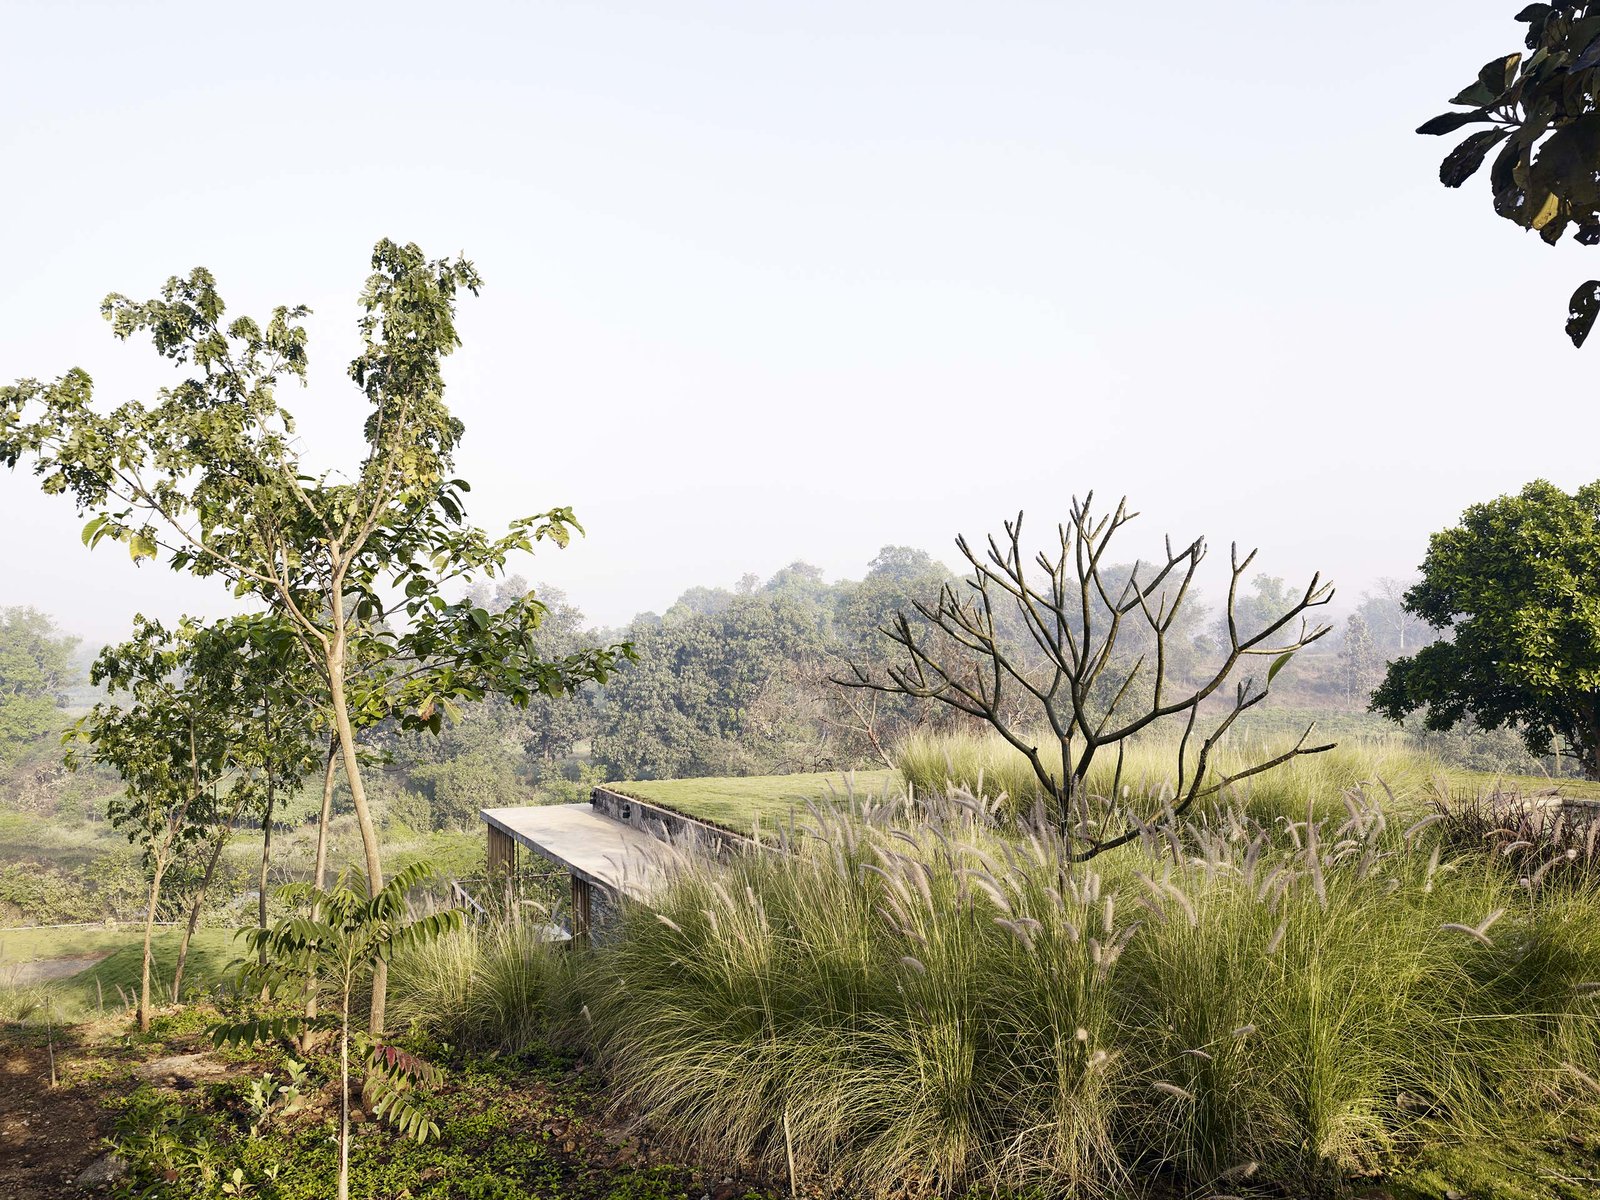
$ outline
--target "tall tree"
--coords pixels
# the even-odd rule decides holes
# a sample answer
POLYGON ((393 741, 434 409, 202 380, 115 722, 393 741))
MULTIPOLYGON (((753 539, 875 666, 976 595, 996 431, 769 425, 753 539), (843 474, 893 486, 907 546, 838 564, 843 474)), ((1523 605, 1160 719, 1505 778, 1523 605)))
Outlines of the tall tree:
MULTIPOLYGON (((1528 26, 1523 40, 1528 53, 1517 52, 1493 57, 1449 103, 1460 107, 1424 122, 1417 133, 1446 136, 1469 126, 1481 126, 1453 148, 1440 165, 1440 180, 1448 187, 1460 187, 1496 151, 1489 175, 1495 213, 1555 245, 1569 229, 1583 246, 1600 242, 1600 9, 1590 0, 1566 0, 1558 3, 1528 3, 1514 18, 1528 26)), ((1582 346, 1600 313, 1600 279, 1582 283, 1571 297, 1566 331, 1575 345, 1582 346)))
POLYGON ((593 750, 598 761, 618 778, 743 774, 817 768, 814 728, 793 702, 801 662, 822 647, 822 610, 777 590, 737 595, 719 613, 687 615, 657 629, 639 622, 630 633, 641 661, 608 685, 593 750))
POLYGON ((1405 596, 1409 584, 1391 577, 1384 577, 1379 579, 1371 590, 1364 592, 1357 611, 1366 624, 1373 639, 1375 652, 1384 657, 1402 657, 1417 650, 1427 637, 1427 625, 1405 607, 1405 596))
MULTIPOLYGON (((46 492, 70 494, 88 520, 84 541, 122 540, 134 559, 164 557, 172 567, 223 579, 237 595, 256 598, 284 616, 323 682, 362 839, 367 885, 375 896, 383 883, 381 854, 357 756, 359 720, 401 710, 403 722, 436 728, 459 701, 498 691, 519 702, 604 677, 620 651, 594 650, 551 663, 538 657, 532 637, 544 610, 534 596, 497 614, 443 595, 481 575, 498 575, 511 555, 547 538, 562 546, 579 527, 570 509, 560 508, 512 522, 509 533, 495 539, 464 520, 465 483, 450 474, 463 427, 444 405, 443 360, 460 345, 455 325, 456 294, 480 288, 478 272, 464 259, 427 260, 419 248, 384 240, 375 247, 357 324, 362 346, 347 372, 368 405, 361 460, 345 475, 315 474, 302 465, 292 419, 275 398, 280 379, 307 379, 305 307, 280 306, 263 325, 245 316, 224 324, 225 307, 210 273, 202 268, 169 280, 158 298, 139 303, 113 293, 101 306, 119 339, 147 333, 158 353, 189 372, 149 405, 130 400, 103 414, 94 408, 92 380, 76 368, 48 383, 26 378, 0 391, 0 461, 12 466, 29 457, 46 492)), ((383 1029, 386 977, 380 965, 372 995, 371 1028, 383 1029)))
POLYGON ((1378 659, 1374 640, 1370 628, 1361 612, 1349 614, 1345 622, 1339 654, 1341 681, 1344 687, 1347 704, 1368 700, 1373 686, 1377 681, 1378 659))
POLYGON ((1420 709, 1426 729, 1443 731, 1472 720, 1483 729, 1514 728, 1534 756, 1551 753, 1558 738, 1560 751, 1578 759, 1589 778, 1600 778, 1600 481, 1570 494, 1540 479, 1518 493, 1467 508, 1457 526, 1431 535, 1419 582, 1404 596, 1407 610, 1447 636, 1392 664, 1372 700, 1373 709, 1399 722, 1420 709))

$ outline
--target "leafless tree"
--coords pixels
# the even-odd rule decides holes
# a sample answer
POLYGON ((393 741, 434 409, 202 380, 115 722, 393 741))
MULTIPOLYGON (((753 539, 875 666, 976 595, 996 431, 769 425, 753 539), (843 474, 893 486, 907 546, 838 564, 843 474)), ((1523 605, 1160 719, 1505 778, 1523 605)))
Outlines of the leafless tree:
POLYGON ((1094 513, 1092 492, 1081 501, 1074 498, 1068 523, 1058 526, 1058 547, 1027 560, 1022 549, 1022 515, 1006 523, 1004 538, 988 537, 986 553, 975 552, 963 536, 956 544, 973 569, 967 580, 945 586, 935 604, 915 603, 918 624, 902 611, 881 631, 897 646, 901 663, 879 671, 853 664, 850 673, 833 681, 844 686, 935 700, 985 722, 1026 758, 1081 861, 1137 839, 1150 816, 1127 812, 1120 802, 1124 755, 1130 739, 1159 723, 1182 724, 1169 809, 1176 815, 1233 784, 1299 757, 1332 749, 1332 744, 1309 744, 1314 724, 1287 750, 1246 766, 1217 771, 1214 756, 1219 743, 1241 714, 1264 700, 1273 679, 1296 652, 1327 634, 1331 626, 1308 624, 1307 613, 1331 600, 1334 588, 1315 574, 1297 602, 1257 631, 1241 631, 1234 610, 1239 584, 1255 557, 1232 548, 1221 660, 1196 679, 1173 679, 1173 629, 1207 551, 1203 537, 1176 551, 1168 537, 1163 561, 1139 564, 1111 585, 1108 552, 1116 533, 1139 514, 1128 512, 1124 499, 1110 515, 1094 513), (1093 817, 1086 781, 1098 754, 1115 750, 1116 767, 1104 817, 1093 817), (1199 731, 1202 706, 1231 683, 1233 699, 1199 731), (1271 659, 1263 680, 1238 677, 1241 668, 1258 659, 1271 659), (1130 641, 1138 646, 1131 663, 1116 652, 1130 641), (1056 745, 1043 750, 1035 743, 1046 728, 1056 745), (1032 646, 1004 633, 1020 624, 1032 646))

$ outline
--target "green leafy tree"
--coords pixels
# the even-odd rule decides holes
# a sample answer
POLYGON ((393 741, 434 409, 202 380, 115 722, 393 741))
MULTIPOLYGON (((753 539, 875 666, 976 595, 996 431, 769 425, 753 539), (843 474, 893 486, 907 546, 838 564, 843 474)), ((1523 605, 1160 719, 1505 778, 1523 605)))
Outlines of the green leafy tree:
POLYGON ((216 1044, 251 1044, 264 1040, 302 1039, 325 1030, 337 1037, 340 1067, 340 1104, 336 1193, 338 1200, 348 1199, 352 1049, 362 1068, 375 1115, 419 1142, 438 1135, 438 1127, 415 1101, 415 1088, 438 1081, 440 1070, 416 1056, 356 1031, 351 1010, 353 997, 397 953, 426 944, 459 927, 461 910, 444 910, 413 919, 408 910, 407 894, 434 876, 431 866, 419 862, 403 869, 373 894, 363 895, 341 882, 329 890, 298 882, 279 890, 280 899, 297 910, 268 929, 247 930, 245 937, 257 959, 241 968, 240 979, 246 991, 301 1003, 309 992, 326 993, 338 1002, 316 1015, 317 1005, 308 1005, 308 1015, 267 1015, 253 1020, 219 1023, 211 1033, 216 1044))
POLYGON ((1372 708, 1398 722, 1420 710, 1427 730, 1442 731, 1471 722, 1484 729, 1516 728, 1531 754, 1547 755, 1559 739, 1561 752, 1577 757, 1589 778, 1600 778, 1600 481, 1570 494, 1541 479, 1510 495, 1468 508, 1457 526, 1432 535, 1418 583, 1405 594, 1406 609, 1446 636, 1391 664, 1373 697, 1372 708))
POLYGON ((821 610, 780 591, 738 595, 718 613, 689 615, 658 628, 639 622, 629 634, 640 661, 607 685, 600 731, 593 742, 595 758, 617 778, 752 774, 816 766, 814 729, 794 702, 799 682, 799 664, 823 645, 821 610))
MULTIPOLYGON (((1501 55, 1485 64, 1471 83, 1450 100, 1457 108, 1426 121, 1417 133, 1448 136, 1470 126, 1479 126, 1454 147, 1440 166, 1440 180, 1448 187, 1461 187, 1495 152, 1489 176, 1495 213, 1555 245, 1568 230, 1581 245, 1600 243, 1600 4, 1570 1, 1561 3, 1531 3, 1520 10, 1514 19, 1527 25, 1523 51, 1501 55)), ((1600 280, 1588 280, 1571 296, 1567 333, 1575 345, 1582 346, 1600 313, 1600 280)))
POLYGON ((237 690, 240 673, 239 643, 229 632, 184 619, 174 631, 140 616, 130 641, 104 648, 91 670, 91 681, 126 700, 99 702, 76 726, 68 745, 67 762, 73 769, 91 761, 115 768, 127 789, 109 805, 109 820, 144 850, 149 883, 145 917, 138 1019, 141 1030, 149 1030, 151 1015, 151 940, 166 877, 178 853, 216 823, 219 790, 237 777, 241 767, 237 690))
MULTIPOLYGON (((213 276, 202 268, 169 280, 159 297, 139 303, 113 293, 101 306, 119 339, 143 334, 186 375, 149 404, 130 400, 104 413, 93 407, 93 381, 79 368, 48 382, 26 378, 0 391, 0 461, 12 467, 28 457, 46 492, 68 494, 87 515, 84 542, 123 541, 134 559, 163 558, 174 568, 223 579, 238 596, 256 598, 284 617, 322 680, 362 840, 367 884, 375 896, 384 883, 379 840, 366 795, 357 748, 357 728, 394 715, 406 726, 435 728, 463 702, 497 692, 519 703, 604 677, 623 650, 590 650, 553 663, 538 656, 533 637, 544 608, 532 595, 499 613, 443 596, 482 575, 499 575, 510 556, 546 539, 563 546, 580 527, 567 507, 516 520, 496 539, 465 521, 466 483, 450 475, 463 426, 444 405, 443 359, 456 349, 455 298, 482 283, 473 265, 462 259, 428 260, 417 247, 384 240, 376 245, 357 323, 362 346, 347 372, 368 405, 361 459, 347 472, 314 474, 302 465, 292 418, 275 397, 281 379, 307 379, 305 307, 279 306, 264 324, 244 316, 228 322, 213 276)), ((380 965, 372 993, 371 1028, 383 1029, 385 977, 380 965)))
POLYGON ((29 743, 59 731, 63 723, 61 706, 66 688, 73 682, 76 673, 72 659, 78 640, 60 635, 47 616, 31 608, 14 607, 0 610, 0 765, 6 764, 29 743))

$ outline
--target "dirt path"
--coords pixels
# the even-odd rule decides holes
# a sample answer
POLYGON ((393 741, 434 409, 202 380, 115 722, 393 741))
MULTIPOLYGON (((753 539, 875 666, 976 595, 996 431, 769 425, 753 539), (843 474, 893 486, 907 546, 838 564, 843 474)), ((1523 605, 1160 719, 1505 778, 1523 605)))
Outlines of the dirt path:
MULTIPOLYGON (((0 1032, 0 1196, 12 1200, 78 1200, 85 1195, 74 1184, 80 1174, 107 1151, 101 1141, 110 1131, 109 1115, 101 1108, 101 1096, 82 1086, 49 1087, 49 1057, 44 1047, 21 1044, 0 1032)), ((56 1046, 58 1066, 78 1049, 70 1044, 56 1046)))
POLYGON ((67 978, 91 967, 109 957, 110 952, 89 955, 28 961, 0 966, 0 979, 9 984, 20 986, 46 982, 67 978))

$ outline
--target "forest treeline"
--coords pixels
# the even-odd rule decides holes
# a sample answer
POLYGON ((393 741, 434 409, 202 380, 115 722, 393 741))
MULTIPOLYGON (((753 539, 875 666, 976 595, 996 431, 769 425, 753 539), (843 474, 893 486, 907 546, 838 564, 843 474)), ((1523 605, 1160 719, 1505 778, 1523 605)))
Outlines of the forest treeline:
MULTIPOLYGON (((380 723, 365 736, 374 803, 388 839, 475 828, 481 807, 582 800, 602 780, 769 774, 885 766, 897 745, 915 732, 950 732, 969 720, 940 704, 838 686, 858 666, 881 672, 897 648, 880 632, 896 615, 965 583, 923 550, 889 545, 873 559, 860 579, 829 582, 818 567, 797 561, 764 580, 751 574, 731 586, 691 587, 662 613, 643 612, 624 628, 598 628, 557 588, 533 589, 549 610, 538 631, 540 653, 553 657, 629 640, 639 657, 607 681, 564 697, 536 696, 525 709, 495 698, 469 704, 437 734, 380 723)), ((54 919, 96 919, 136 908, 144 873, 139 854, 106 823, 107 806, 123 789, 115 774, 101 767, 69 772, 62 763, 61 733, 94 696, 87 684, 88 650, 34 609, 0 609, 0 823, 21 821, 0 858, 0 916, 48 913, 54 919)), ((1402 608, 1403 583, 1385 579, 1361 596, 1328 636, 1302 652, 1274 683, 1273 708, 1258 716, 1257 727, 1271 734, 1310 714, 1338 738, 1394 729, 1365 709, 1387 661, 1412 653, 1436 635, 1402 608)), ((1539 771, 1510 731, 1432 734, 1409 728, 1405 736, 1453 763, 1484 770, 1539 771)), ((1175 676, 1205 664, 1227 632, 1204 603, 1187 608, 1170 664, 1175 676)), ((1245 627, 1282 611, 1290 601, 1282 578, 1256 575, 1235 606, 1245 627)), ((320 779, 308 779, 297 795, 287 796, 276 821, 289 833, 284 869, 292 872, 295 828, 315 818, 320 779)), ((514 575, 472 593, 473 602, 493 611, 527 595, 529 583, 514 575)), ((244 857, 224 860, 219 897, 249 890, 252 868, 244 857)), ((1128 637, 1105 687, 1124 677, 1141 649, 1137 637, 1128 637)), ((175 865, 173 896, 182 899, 185 879, 199 870, 190 855, 175 865)), ((347 823, 352 802, 341 780, 333 810, 347 823)), ((1029 647, 1021 628, 1005 633, 1020 653, 1029 647)))
MULTIPOLYGON (((419 830, 468 827, 481 807, 527 802, 531 790, 551 799, 581 799, 598 780, 753 775, 882 766, 895 744, 914 731, 949 730, 964 719, 940 705, 838 686, 856 664, 881 669, 895 649, 880 632, 896 613, 936 600, 941 588, 964 583, 926 551, 890 545, 873 558, 860 579, 829 582, 819 567, 796 561, 765 580, 750 574, 731 586, 695 586, 661 613, 643 612, 624 628, 598 628, 556 587, 534 589, 549 610, 538 632, 541 653, 555 656, 626 640, 635 645, 638 661, 572 697, 536 697, 526 709, 493 699, 471 704, 437 735, 381 724, 367 736, 368 749, 383 769, 374 780, 388 820, 419 830)), ((0 612, 0 770, 6 778, 6 807, 49 808, 51 795, 95 796, 92 780, 68 781, 59 766, 58 735, 69 719, 68 701, 83 699, 83 654, 47 617, 29 608, 0 612)), ((1307 649, 1274 684, 1276 709, 1362 714, 1388 660, 1412 653, 1434 635, 1402 608, 1403 583, 1385 579, 1363 594, 1329 637, 1307 649)), ((1204 660, 1223 635, 1204 604, 1187 608, 1172 666, 1175 675, 1204 660)), ((1236 605, 1245 626, 1285 608, 1289 589, 1281 578, 1261 573, 1236 605)), ((472 600, 493 611, 528 593, 528 582, 514 575, 478 589, 472 600)), ((1517 753, 1509 738, 1486 748, 1461 746, 1453 757, 1491 768, 1517 753)), ((1140 649, 1136 637, 1120 649, 1124 675, 1140 649)), ((1021 629, 1010 630, 1014 645, 1027 649, 1021 629)))

